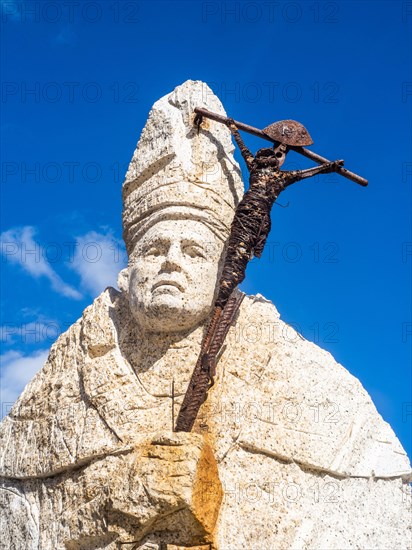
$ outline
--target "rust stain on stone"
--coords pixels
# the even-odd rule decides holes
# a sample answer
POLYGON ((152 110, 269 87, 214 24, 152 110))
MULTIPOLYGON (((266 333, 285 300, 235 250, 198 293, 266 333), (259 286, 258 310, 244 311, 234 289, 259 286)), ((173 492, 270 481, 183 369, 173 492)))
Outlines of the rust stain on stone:
POLYGON ((150 532, 156 532, 162 542, 168 544, 167 548, 185 548, 218 550, 214 541, 216 525, 223 498, 223 490, 219 476, 217 463, 207 435, 170 432, 154 438, 136 447, 135 473, 144 485, 146 493, 150 499, 154 499, 152 503, 158 510, 158 517, 152 520, 150 532))
POLYGON ((223 491, 219 475, 217 463, 210 445, 206 440, 207 436, 203 436, 205 442, 202 448, 201 455, 198 464, 193 492, 193 511, 199 522, 203 525, 206 532, 211 538, 208 542, 212 543, 212 548, 217 548, 213 543, 213 537, 223 498, 223 491))

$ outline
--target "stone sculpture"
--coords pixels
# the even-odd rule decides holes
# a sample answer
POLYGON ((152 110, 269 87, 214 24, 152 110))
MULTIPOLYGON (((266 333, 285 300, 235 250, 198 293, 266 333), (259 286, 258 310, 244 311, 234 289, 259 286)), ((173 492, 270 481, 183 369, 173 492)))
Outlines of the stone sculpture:
POLYGON ((233 214, 243 190, 229 129, 212 121, 201 134, 193 126, 193 107, 200 106, 225 114, 219 101, 204 83, 188 81, 154 104, 129 168, 123 190, 123 225, 130 266, 119 275, 119 291, 108 287, 52 347, 46 364, 28 385, 0 427, 1 520, 0 547, 7 550, 106 549, 239 549, 410 548, 410 463, 390 426, 381 418, 361 384, 328 353, 300 337, 280 319, 275 307, 260 295, 245 297, 221 354, 216 381, 198 415, 192 433, 176 433, 171 431, 188 383, 211 311, 223 253, 233 214))

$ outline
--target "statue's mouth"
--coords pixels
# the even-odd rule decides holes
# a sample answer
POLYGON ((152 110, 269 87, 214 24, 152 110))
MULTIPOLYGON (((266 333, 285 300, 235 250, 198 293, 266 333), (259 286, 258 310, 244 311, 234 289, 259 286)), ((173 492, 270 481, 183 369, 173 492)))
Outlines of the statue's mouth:
POLYGON ((152 290, 153 291, 157 289, 157 288, 164 287, 165 291, 168 287, 173 287, 177 288, 180 292, 184 292, 184 288, 181 284, 174 280, 165 279, 157 282, 153 285, 152 290))

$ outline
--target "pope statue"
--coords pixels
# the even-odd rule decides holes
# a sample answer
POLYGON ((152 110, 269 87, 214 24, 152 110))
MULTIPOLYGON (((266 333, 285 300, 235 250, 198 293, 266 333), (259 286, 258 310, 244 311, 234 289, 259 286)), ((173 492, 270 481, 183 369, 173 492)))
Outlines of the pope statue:
POLYGON ((408 548, 411 540, 409 483, 412 479, 409 460, 389 425, 381 418, 361 384, 327 352, 300 337, 281 320, 274 305, 259 295, 245 297, 218 359, 217 375, 190 433, 172 431, 212 312, 233 213, 244 191, 229 128, 205 119, 200 130, 193 124, 193 109, 200 106, 225 115, 221 102, 203 82, 187 81, 153 105, 127 172, 123 190, 123 226, 129 266, 119 274, 119 291, 108 287, 51 348, 47 362, 29 384, 0 426, 0 548, 5 550, 174 549, 185 548, 230 550, 408 548))

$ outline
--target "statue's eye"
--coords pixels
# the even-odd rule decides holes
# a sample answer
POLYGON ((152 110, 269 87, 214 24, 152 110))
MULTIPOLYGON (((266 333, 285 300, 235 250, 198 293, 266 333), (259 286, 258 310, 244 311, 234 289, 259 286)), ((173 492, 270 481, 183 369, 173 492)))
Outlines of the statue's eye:
POLYGON ((148 256, 159 256, 160 254, 160 250, 156 247, 150 247, 145 251, 145 255, 148 256))
POLYGON ((154 244, 149 244, 143 251, 143 255, 146 256, 157 257, 165 254, 165 247, 160 243, 156 243, 154 244))
POLYGON ((194 245, 188 245, 183 248, 183 250, 184 254, 192 258, 200 258, 205 259, 206 257, 202 248, 198 246, 194 245))

